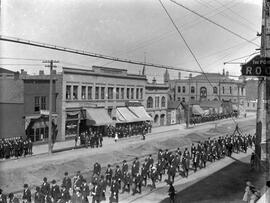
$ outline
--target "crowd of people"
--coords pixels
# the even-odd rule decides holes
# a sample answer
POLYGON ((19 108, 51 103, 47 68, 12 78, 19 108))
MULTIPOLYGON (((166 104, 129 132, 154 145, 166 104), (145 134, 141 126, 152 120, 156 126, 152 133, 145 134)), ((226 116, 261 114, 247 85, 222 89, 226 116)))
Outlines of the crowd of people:
MULTIPOLYGON (((116 165, 114 169, 109 163, 104 171, 102 171, 102 165, 96 162, 93 167, 93 171, 90 177, 90 181, 87 181, 85 177, 78 171, 72 179, 66 172, 61 184, 57 184, 55 180, 49 182, 45 176, 40 186, 36 187, 36 192, 32 194, 29 186, 25 184, 22 198, 24 202, 47 203, 65 203, 70 202, 75 203, 100 202, 106 199, 106 190, 109 189, 110 193, 109 202, 119 202, 119 192, 123 193, 127 192, 133 195, 142 192, 142 187, 148 186, 152 189, 156 188, 156 182, 164 181, 171 185, 174 183, 174 179, 178 175, 184 178, 188 178, 190 170, 196 171, 206 167, 207 162, 214 162, 227 156, 231 157, 232 153, 247 152, 247 148, 253 146, 254 142, 254 136, 248 135, 228 135, 212 139, 208 139, 197 144, 191 144, 190 149, 186 148, 182 151, 179 147, 174 151, 164 150, 160 149, 156 155, 156 161, 151 154, 140 163, 137 156, 130 166, 126 160, 123 160, 122 165, 116 165), (151 184, 147 184, 149 180, 151 184)), ((1 198, 5 200, 6 196, 1 192, 1 198)), ((8 197, 15 198, 14 194, 10 193, 8 197)))
POLYGON ((24 157, 28 155, 32 155, 33 154, 32 150, 33 146, 31 139, 23 139, 22 137, 19 137, 15 138, 8 138, 4 139, 4 138, 0 140, 0 159, 9 159, 13 157, 17 158, 24 157))
POLYGON ((225 119, 232 117, 238 117, 238 112, 234 112, 230 113, 226 113, 228 114, 222 113, 218 114, 214 114, 199 116, 193 115, 190 119, 190 124, 194 124, 195 126, 195 124, 207 122, 212 121, 218 120, 225 119))

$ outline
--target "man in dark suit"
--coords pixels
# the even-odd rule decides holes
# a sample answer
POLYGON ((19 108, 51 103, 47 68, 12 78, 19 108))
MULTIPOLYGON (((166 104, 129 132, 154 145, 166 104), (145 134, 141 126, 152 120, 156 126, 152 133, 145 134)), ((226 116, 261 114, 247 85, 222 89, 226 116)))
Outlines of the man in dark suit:
POLYGON ((62 185, 65 186, 65 187, 68 191, 72 186, 71 178, 68 176, 68 172, 66 172, 64 173, 65 177, 63 178, 62 185))
POLYGON ((24 203, 31 203, 31 192, 28 186, 28 184, 24 184, 23 198, 22 196, 22 198, 24 203))
POLYGON ((45 196, 49 196, 50 194, 50 185, 47 181, 47 179, 45 176, 43 179, 43 182, 41 186, 40 192, 45 196))
POLYGON ((51 191, 52 202, 55 203, 60 199, 61 195, 60 189, 58 185, 57 185, 55 180, 52 180, 52 184, 51 191))

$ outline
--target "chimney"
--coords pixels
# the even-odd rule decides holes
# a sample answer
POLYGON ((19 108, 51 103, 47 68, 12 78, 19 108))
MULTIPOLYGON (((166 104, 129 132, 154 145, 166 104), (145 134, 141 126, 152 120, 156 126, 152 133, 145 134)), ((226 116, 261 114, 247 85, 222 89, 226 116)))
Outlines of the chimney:
POLYGON ((14 73, 14 80, 18 80, 20 76, 20 72, 18 71, 14 73))
POLYGON ((25 69, 21 69, 21 74, 23 74, 24 70, 25 69))
POLYGON ((178 79, 181 80, 181 72, 178 72, 178 79))
POLYGON ((39 70, 39 75, 44 75, 44 70, 39 70))
POLYGON ((226 71, 226 77, 229 77, 229 71, 226 71))
POLYGON ((190 73, 189 76, 189 78, 192 78, 192 73, 190 73))

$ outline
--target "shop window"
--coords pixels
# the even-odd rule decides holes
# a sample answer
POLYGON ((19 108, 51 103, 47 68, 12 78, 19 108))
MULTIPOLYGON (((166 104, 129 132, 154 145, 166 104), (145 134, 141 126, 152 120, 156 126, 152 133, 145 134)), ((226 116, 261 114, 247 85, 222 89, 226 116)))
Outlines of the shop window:
POLYGON ((101 87, 101 99, 105 99, 105 87, 101 87))
POLYGON ((92 99, 92 86, 88 86, 88 99, 92 99))
POLYGON ((113 99, 113 87, 108 87, 108 99, 113 99))
POLYGON ((46 110, 46 97, 45 96, 41 96, 41 105, 40 109, 42 110, 46 110))
POLYGON ((86 86, 82 86, 81 89, 81 99, 85 100, 86 98, 86 86))
POLYGON ((131 88, 131 99, 134 99, 134 88, 131 88))
POLYGON ((69 100, 71 99, 71 85, 67 85, 66 88, 66 99, 69 100))
POLYGON ((130 99, 130 88, 127 88, 127 99, 130 99))
POLYGON ((119 99, 120 95, 120 88, 116 88, 116 99, 119 99))
POLYGON ((165 107, 166 105, 166 98, 163 96, 161 100, 161 107, 165 107))
POLYGON ((78 121, 76 120, 69 120, 71 121, 66 121, 65 132, 66 136, 73 136, 77 134, 78 121))
POLYGON ((99 99, 99 87, 95 87, 95 99, 99 99))
POLYGON ((139 99, 139 88, 136 88, 136 99, 139 99))
POLYGON ((124 88, 121 88, 121 99, 125 99, 124 88))
POLYGON ((195 87, 193 86, 191 86, 191 93, 195 93, 195 87))
POLYGON ((34 97, 34 111, 36 112, 40 111, 40 97, 36 96, 38 97, 34 97))
POLYGON ((148 97, 147 102, 147 108, 153 108, 153 98, 152 97, 148 97))
POLYGON ((78 99, 78 86, 73 86, 73 99, 76 100, 78 99))

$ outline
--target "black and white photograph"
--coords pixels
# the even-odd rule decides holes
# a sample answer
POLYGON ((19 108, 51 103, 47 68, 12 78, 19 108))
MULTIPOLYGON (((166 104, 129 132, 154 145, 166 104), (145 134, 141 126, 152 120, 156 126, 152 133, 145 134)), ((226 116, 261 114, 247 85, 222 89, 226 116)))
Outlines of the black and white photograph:
POLYGON ((270 203, 270 0, 0 0, 0 203, 270 203))

